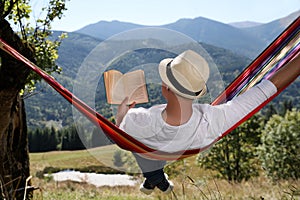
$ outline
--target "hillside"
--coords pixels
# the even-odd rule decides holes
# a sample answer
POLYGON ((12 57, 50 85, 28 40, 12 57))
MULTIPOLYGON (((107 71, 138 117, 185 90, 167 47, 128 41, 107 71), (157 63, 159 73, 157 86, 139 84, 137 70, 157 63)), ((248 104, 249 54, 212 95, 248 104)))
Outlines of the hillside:
MULTIPOLYGON (((59 128, 68 125, 72 123, 72 112, 71 105, 61 96, 52 88, 43 81, 42 81, 36 85, 35 95, 25 99, 25 103, 27 115, 27 121, 29 128, 33 127, 37 127, 52 126, 59 128)), ((63 68, 62 74, 52 74, 56 79, 60 83, 69 90, 72 91, 73 80, 76 76, 77 71, 79 67, 84 59, 89 53, 89 52, 101 41, 92 37, 79 34, 75 33, 69 33, 68 38, 63 41, 59 50, 59 57, 57 61, 58 65, 63 68)), ((55 32, 54 34, 59 34, 59 32, 55 32)))
POLYGON ((260 38, 267 43, 269 43, 275 39, 282 31, 285 28, 294 20, 298 17, 300 16, 300 10, 298 11, 293 13, 286 17, 279 19, 273 21, 269 23, 257 26, 245 28, 242 30, 244 30, 252 35, 256 36, 256 37, 260 38))
POLYGON ((146 26, 131 23, 116 21, 117 20, 109 22, 107 21, 100 21, 96 23, 92 24, 90 24, 74 32, 76 32, 82 34, 84 34, 103 40, 108 38, 112 36, 121 32, 137 28, 141 28, 146 26))
POLYGON ((242 22, 237 22, 229 23, 229 25, 230 25, 237 28, 246 28, 258 26, 263 24, 263 23, 248 21, 240 21, 242 22))
POLYGON ((193 19, 182 19, 172 24, 166 25, 163 27, 170 29, 183 33, 187 35, 197 41, 209 44, 223 48, 228 49, 232 51, 248 57, 253 58, 257 56, 257 52, 262 50, 265 45, 265 43, 258 38, 254 37, 241 29, 235 28, 229 25, 200 17, 193 19))

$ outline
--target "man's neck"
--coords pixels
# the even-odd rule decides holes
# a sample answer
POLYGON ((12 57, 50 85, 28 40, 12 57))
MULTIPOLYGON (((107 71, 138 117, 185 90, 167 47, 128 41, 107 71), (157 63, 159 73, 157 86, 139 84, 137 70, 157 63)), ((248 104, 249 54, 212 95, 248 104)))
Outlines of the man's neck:
POLYGON ((172 100, 173 101, 168 101, 167 105, 165 109, 162 113, 163 120, 168 124, 174 126, 178 126, 188 122, 191 117, 193 112, 192 107, 192 101, 172 100))

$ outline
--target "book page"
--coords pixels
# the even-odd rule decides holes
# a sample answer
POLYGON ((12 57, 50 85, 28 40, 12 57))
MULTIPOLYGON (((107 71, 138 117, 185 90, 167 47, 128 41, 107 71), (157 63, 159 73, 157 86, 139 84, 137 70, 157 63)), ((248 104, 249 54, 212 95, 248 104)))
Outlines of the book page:
POLYGON ((137 70, 135 71, 126 73, 124 76, 125 92, 127 97, 128 96, 129 97, 128 104, 132 104, 135 100, 136 103, 145 103, 149 101, 148 99, 148 95, 147 91, 145 78, 144 71, 142 70, 137 70))
POLYGON ((125 91, 126 86, 124 84, 124 76, 120 76, 122 77, 113 77, 115 78, 114 83, 114 84, 111 90, 112 100, 112 104, 121 104, 124 99, 125 99, 126 95, 125 91))
POLYGON ((133 102, 140 103, 145 103, 149 101, 148 96, 144 72, 143 70, 137 70, 123 74, 120 72, 116 70, 110 70, 106 72, 104 72, 104 78, 107 100, 108 104, 121 104, 125 97, 128 97, 128 101, 127 104, 132 104, 133 102))
POLYGON ((106 91, 107 101, 109 104, 120 104, 123 100, 125 98, 125 94, 124 83, 123 85, 122 80, 123 75, 122 73, 116 70, 110 70, 106 72, 104 72, 104 79, 105 87, 106 91))

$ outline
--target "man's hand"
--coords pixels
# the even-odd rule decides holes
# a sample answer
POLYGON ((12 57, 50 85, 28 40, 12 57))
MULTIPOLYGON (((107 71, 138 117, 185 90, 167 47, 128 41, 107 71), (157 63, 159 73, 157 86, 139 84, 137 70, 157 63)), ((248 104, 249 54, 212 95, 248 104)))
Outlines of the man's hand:
POLYGON ((130 105, 129 106, 127 105, 128 99, 128 97, 126 97, 118 107, 118 110, 116 116, 116 124, 118 127, 121 123, 125 115, 127 114, 128 110, 134 107, 135 107, 136 103, 137 102, 134 102, 130 105))

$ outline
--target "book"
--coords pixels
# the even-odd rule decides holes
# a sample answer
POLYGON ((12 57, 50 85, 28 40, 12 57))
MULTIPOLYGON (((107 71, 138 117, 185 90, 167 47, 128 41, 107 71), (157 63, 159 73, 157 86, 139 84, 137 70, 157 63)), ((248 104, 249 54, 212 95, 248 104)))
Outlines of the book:
POLYGON ((143 70, 137 70, 129 72, 128 72, 124 74, 119 71, 115 70, 110 70, 103 73, 106 93, 107 101, 110 104, 121 104, 121 102, 126 98, 124 97, 128 97, 128 101, 127 104, 129 105, 133 103, 134 102, 136 102, 136 104, 145 103, 149 102, 144 72, 143 70))

